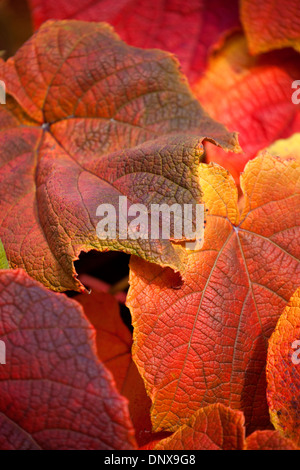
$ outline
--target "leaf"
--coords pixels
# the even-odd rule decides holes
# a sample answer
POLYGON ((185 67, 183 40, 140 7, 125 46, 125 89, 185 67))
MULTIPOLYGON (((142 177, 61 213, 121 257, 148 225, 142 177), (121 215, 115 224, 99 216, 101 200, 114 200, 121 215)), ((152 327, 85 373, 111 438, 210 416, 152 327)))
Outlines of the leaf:
POLYGON ((298 0, 289 0, 288 2, 280 0, 265 0, 262 2, 258 0, 241 0, 241 18, 246 34, 250 50, 252 54, 257 54, 275 49, 287 47, 293 47, 297 50, 300 50, 300 33, 299 29, 300 15, 299 4, 298 0))
POLYGON ((6 417, 4 415, 0 415, 0 425, 1 429, 0 440, 0 450, 42 450, 27 433, 23 430, 16 424, 11 421, 6 417))
POLYGON ((275 431, 256 431, 246 439, 247 450, 298 450, 297 446, 290 440, 283 437, 279 432, 275 431))
POLYGON ((279 320, 275 330, 270 340, 269 344, 267 368, 267 375, 268 387, 267 394, 270 411, 271 420, 275 428, 288 438, 294 440, 297 445, 300 446, 300 415, 299 408, 300 396, 299 392, 300 386, 299 352, 300 344, 300 288, 294 293, 279 320))
POLYGON ((5 251, 2 243, 0 239, 0 270, 3 269, 9 269, 8 261, 7 260, 5 251))
POLYGON ((222 2, 222 0, 194 0, 187 2, 180 2, 173 0, 166 2, 159 0, 151 3, 147 0, 125 0, 118 2, 111 0, 98 0, 91 2, 87 0, 78 0, 71 2, 67 0, 52 0, 45 2, 41 0, 29 0, 32 12, 33 21, 36 28, 49 19, 75 19, 93 21, 103 21, 111 23, 124 41, 131 45, 144 48, 157 48, 174 53, 179 59, 185 73, 192 82, 201 75, 206 66, 209 54, 214 47, 219 44, 228 32, 240 27, 238 7, 238 1, 222 2))
POLYGON ((27 3, 22 0, 5 1, 1 0, 0 3, 0 57, 2 56, 8 57, 14 54, 19 47, 25 42, 32 33, 32 27, 29 9, 27 3))
POLYGON ((243 450, 245 444, 244 439, 245 433, 243 412, 235 411, 218 404, 199 409, 189 420, 186 424, 180 427, 172 436, 161 441, 155 446, 154 450, 243 450))
POLYGON ((22 270, 0 271, 0 339, 6 344, 6 364, 0 366, 0 409, 4 433, 0 439, 2 449, 37 447, 50 450, 72 449, 134 449, 136 445, 132 426, 129 416, 126 400, 120 396, 116 389, 111 375, 99 361, 95 355, 94 331, 89 325, 78 303, 63 296, 49 291, 32 279, 22 270))
POLYGON ((100 360, 111 372, 116 382, 117 388, 121 395, 127 398, 129 410, 132 422, 134 426, 138 445, 143 446, 153 439, 160 439, 165 437, 165 433, 161 433, 153 434, 150 416, 151 401, 146 393, 143 381, 131 357, 132 336, 128 329, 123 322, 120 315, 120 309, 117 301, 110 294, 102 292, 98 292, 94 290, 91 294, 81 294, 76 296, 76 300, 83 306, 85 314, 96 330, 96 337, 97 353, 100 360))
POLYGON ((7 104, 0 114, 0 233, 11 266, 24 268, 31 275, 51 289, 58 290, 83 290, 77 278, 73 263, 81 253, 93 249, 123 251, 178 270, 184 269, 185 249, 173 246, 168 240, 146 240, 98 239, 95 228, 100 219, 96 215, 98 205, 106 203, 113 204, 118 211, 120 196, 126 196, 129 203, 149 204, 162 201, 167 204, 200 202, 201 194, 198 179, 198 164, 203 152, 202 140, 206 137, 228 149, 239 149, 235 134, 228 133, 223 126, 211 120, 191 94, 184 77, 179 73, 177 61, 162 51, 146 51, 133 48, 121 42, 108 25, 71 21, 46 23, 18 52, 14 58, 0 64, 0 75, 7 85, 7 104))
POLYGON ((243 152, 238 158, 233 153, 224 155, 211 145, 207 144, 207 161, 213 161, 228 169, 237 181, 247 162, 256 156, 260 150, 267 147, 278 139, 290 137, 294 132, 300 132, 300 106, 292 103, 292 84, 294 80, 299 78, 300 64, 300 55, 292 50, 276 52, 257 57, 250 56, 248 52, 245 37, 241 35, 233 35, 225 44, 223 48, 212 56, 206 73, 198 82, 193 85, 193 91, 201 103, 210 114, 229 128, 239 132, 239 139, 243 152))
POLYGON ((300 162, 300 133, 294 133, 290 138, 286 139, 281 139, 272 144, 267 150, 274 155, 278 155, 283 158, 297 158, 300 162))
POLYGON ((204 235, 204 247, 198 252, 192 252, 189 256, 186 270, 181 279, 173 272, 132 257, 131 262, 130 288, 127 302, 133 316, 134 336, 133 357, 145 382, 147 391, 152 401, 152 420, 155 431, 166 429, 174 431, 181 425, 186 423, 190 416, 200 408, 218 402, 244 412, 249 433, 259 428, 266 429, 269 425, 266 391, 265 369, 268 339, 272 332, 283 309, 300 281, 299 256, 300 184, 300 166, 293 160, 283 161, 266 153, 249 162, 242 177, 241 184, 245 199, 244 211, 240 216, 237 204, 237 191, 232 178, 225 170, 214 164, 200 164, 200 182, 207 211, 207 223, 204 235))
POLYGON ((81 294, 76 296, 76 300, 81 304, 84 309, 85 314, 95 329, 96 331, 96 338, 97 354, 101 361, 110 371, 114 377, 118 390, 122 394, 122 389, 131 365, 131 354, 132 336, 129 330, 123 322, 120 316, 120 311, 118 303, 113 296, 107 293, 94 291, 90 294, 81 294))
POLYGON ((139 446, 139 450, 153 450, 155 448, 156 444, 158 444, 160 441, 160 439, 156 439, 152 441, 151 441, 144 445, 140 447, 139 446))
POLYGON ((244 417, 242 412, 233 410, 220 404, 214 404, 198 410, 189 420, 187 424, 183 425, 171 436, 158 442, 154 442, 147 448, 157 450, 298 450, 293 442, 281 436, 279 432, 275 431, 256 431, 245 439, 244 417))

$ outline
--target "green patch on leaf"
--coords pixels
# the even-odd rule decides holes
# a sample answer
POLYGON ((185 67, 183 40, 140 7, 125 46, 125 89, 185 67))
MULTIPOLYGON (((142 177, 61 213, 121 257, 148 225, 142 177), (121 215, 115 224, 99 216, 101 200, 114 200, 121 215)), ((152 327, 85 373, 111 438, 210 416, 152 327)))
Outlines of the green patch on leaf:
POLYGON ((0 269, 9 269, 9 265, 7 260, 4 248, 2 243, 0 239, 0 269))

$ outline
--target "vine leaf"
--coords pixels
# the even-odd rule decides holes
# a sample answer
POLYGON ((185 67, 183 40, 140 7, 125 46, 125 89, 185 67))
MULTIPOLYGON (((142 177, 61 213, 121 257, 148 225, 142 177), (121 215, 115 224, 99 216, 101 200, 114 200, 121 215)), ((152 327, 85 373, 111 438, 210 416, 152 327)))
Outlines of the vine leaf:
POLYGON ((194 414, 186 424, 181 427, 171 436, 157 443, 154 448, 156 450, 244 450, 245 445, 244 438, 245 440, 244 418, 243 413, 226 407, 222 405, 216 404, 201 409, 194 414))
POLYGON ((256 431, 245 440, 246 430, 244 426, 244 417, 242 412, 234 410, 219 404, 215 404, 198 410, 189 420, 186 424, 181 426, 172 436, 158 442, 154 442, 150 449, 159 450, 298 450, 296 446, 292 441, 285 438, 276 431, 256 431))
POLYGON ((239 17, 238 0, 227 2, 220 0, 195 0, 188 2, 169 1, 157 0, 150 4, 148 0, 125 0, 118 2, 111 0, 98 0, 91 2, 87 0, 73 0, 71 4, 68 0, 49 0, 45 2, 41 0, 29 0, 33 22, 36 28, 48 19, 73 19, 91 21, 104 21, 111 24, 124 41, 133 46, 145 48, 156 48, 168 51, 176 55, 179 59, 184 72, 192 82, 202 74, 206 67, 210 52, 221 43, 225 36, 231 31, 241 27, 239 17))
POLYGON ((86 319, 78 303, 61 294, 56 294, 48 290, 31 278, 22 270, 2 270, 0 274, 0 338, 6 349, 6 363, 0 366, 0 400, 1 430, 0 445, 2 449, 17 448, 27 449, 38 448, 50 450, 103 449, 136 449, 136 444, 133 427, 129 415, 127 401, 116 391, 114 379, 97 357, 94 339, 95 332, 86 319))
POLYGON ((86 315, 96 331, 96 335, 97 355, 100 360, 112 373, 116 383, 117 388, 121 395, 127 398, 130 415, 135 431, 136 439, 139 446, 143 446, 153 439, 160 439, 165 437, 166 433, 161 433, 153 434, 150 415, 151 401, 146 393, 143 381, 132 359, 131 351, 132 341, 132 335, 127 327, 123 322, 121 318, 119 304, 112 295, 94 289, 90 294, 80 294, 75 298, 83 307, 86 315))
POLYGON ((300 19, 299 4, 298 0, 290 0, 286 3, 279 0, 265 0, 263 3, 258 0, 241 0, 241 18, 246 34, 250 50, 252 54, 257 54, 277 49, 288 47, 293 47, 300 52, 300 40, 299 23, 300 19))
POLYGON ((279 320, 275 330, 270 340, 268 353, 267 372, 268 387, 267 391, 268 401, 270 409, 271 420, 275 428, 288 438, 294 440, 297 445, 300 446, 300 415, 299 408, 300 396, 299 392, 300 382, 299 360, 300 340, 300 288, 294 293, 279 320))

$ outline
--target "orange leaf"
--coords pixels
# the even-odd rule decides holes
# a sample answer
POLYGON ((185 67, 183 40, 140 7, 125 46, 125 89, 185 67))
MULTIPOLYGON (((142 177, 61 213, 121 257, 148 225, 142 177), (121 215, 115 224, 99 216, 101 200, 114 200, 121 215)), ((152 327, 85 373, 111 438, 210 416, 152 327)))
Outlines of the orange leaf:
POLYGON ((128 399, 129 412, 135 429, 137 442, 139 446, 143 446, 153 439, 160 439, 165 436, 165 433, 153 434, 150 416, 151 401, 146 393, 144 384, 134 363, 131 356, 132 335, 121 319, 119 306, 114 297, 107 293, 94 291, 90 294, 80 294, 75 298, 83 307, 86 315, 96 331, 96 341, 98 357, 101 361, 112 373, 116 383, 119 392, 128 399))
POLYGON ((268 401, 270 409, 271 420, 275 428, 288 438, 293 439, 298 446, 300 446, 300 414, 299 410, 300 396, 300 361, 298 357, 300 349, 300 287, 292 297, 279 320, 276 328, 270 340, 268 354, 267 372, 268 388, 268 401))
POLYGON ((256 431, 246 439, 247 450, 298 450, 297 446, 290 440, 285 438, 277 431, 256 431))
POLYGON ((201 409, 194 414, 185 425, 181 426, 172 436, 161 441, 155 446, 154 450, 243 450, 245 445, 244 439, 245 435, 244 422, 244 417, 242 412, 232 410, 221 405, 215 404, 201 409))
POLYGON ((179 72, 176 60, 163 51, 146 51, 127 46, 104 24, 69 21, 49 22, 44 25, 7 63, 0 61, 0 77, 6 82, 7 105, 0 110, 0 235, 12 267, 20 267, 53 290, 79 290, 83 287, 77 279, 73 263, 84 250, 118 250, 136 254, 154 262, 180 270, 184 269, 185 251, 168 240, 123 240, 118 236, 105 240, 97 238, 96 229, 99 219, 96 215, 99 204, 110 203, 118 212, 119 196, 127 196, 128 203, 142 203, 146 205, 164 200, 166 204, 199 202, 201 195, 198 179, 198 163, 203 153, 202 140, 207 137, 228 149, 238 150, 236 136, 214 121, 204 112, 189 90, 186 80, 179 72))
POLYGON ((208 210, 204 246, 199 252, 190 252, 186 270, 181 279, 169 269, 163 269, 132 256, 128 304, 133 315, 134 335, 134 359, 144 380, 153 404, 152 419, 155 430, 166 429, 174 431, 181 425, 186 423, 190 416, 201 407, 218 402, 236 409, 244 411, 249 431, 268 427, 269 421, 266 394, 265 366, 268 340, 284 307, 300 281, 299 261, 300 249, 299 221, 300 217, 300 167, 295 160, 284 160, 264 154, 248 163, 241 183, 245 199, 244 212, 240 215, 237 204, 237 188, 228 172, 214 164, 200 164, 200 180, 204 201, 208 210))

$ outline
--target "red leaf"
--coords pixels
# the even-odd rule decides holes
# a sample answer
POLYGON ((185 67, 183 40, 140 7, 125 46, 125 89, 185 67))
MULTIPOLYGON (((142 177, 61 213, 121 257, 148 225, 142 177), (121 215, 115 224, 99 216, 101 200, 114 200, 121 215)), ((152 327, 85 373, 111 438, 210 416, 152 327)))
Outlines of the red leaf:
POLYGON ((137 442, 139 446, 143 446, 154 439, 158 440, 165 437, 166 433, 161 433, 153 434, 150 416, 151 401, 146 393, 143 381, 132 359, 131 355, 132 335, 121 319, 119 306, 116 300, 111 295, 106 293, 93 291, 90 295, 86 294, 81 294, 75 298, 83 307, 86 315, 96 330, 96 340, 98 357, 105 366, 110 370, 113 375, 120 393, 128 399, 129 412, 135 429, 137 442))
POLYGON ((289 137, 295 132, 300 132, 300 105, 292 103, 292 83, 300 77, 300 55, 293 51, 281 51, 257 57, 253 57, 249 55, 245 38, 241 35, 235 35, 226 42, 223 48, 212 57, 208 68, 203 78, 193 85, 193 91, 210 115, 221 122, 229 128, 239 132, 239 140, 244 153, 236 157, 234 153, 225 155, 211 145, 207 144, 207 160, 216 162, 230 171, 237 182, 246 163, 257 155, 260 150, 267 147, 277 139, 289 137))
POLYGON ((122 391, 131 363, 131 355, 132 335, 121 319, 119 307, 118 303, 114 297, 107 293, 93 291, 91 294, 83 294, 76 296, 76 300, 81 304, 84 309, 86 315, 96 331, 96 336, 97 354, 103 364, 110 370, 114 377, 119 392, 123 394, 122 391))
POLYGON ((43 22, 49 19, 75 19, 93 21, 104 21, 112 24, 121 38, 131 45, 144 48, 157 48, 174 53, 179 59, 185 73, 192 82, 200 76, 205 68, 209 54, 215 45, 221 42, 227 32, 239 27, 238 0, 227 2, 220 0, 190 0, 185 2, 178 0, 156 0, 152 3, 147 0, 95 0, 91 4, 90 0, 46 0, 29 0, 35 27, 39 27, 43 22))
POLYGON ((282 158, 296 158, 300 163, 300 133, 294 133, 290 138, 286 139, 281 139, 275 142, 267 149, 271 154, 279 156, 282 158))
POLYGON ((134 433, 129 416, 126 400, 120 396, 116 390, 111 375, 99 362, 95 353, 94 332, 84 317, 82 310, 77 303, 61 295, 50 292, 27 276, 21 269, 14 271, 0 271, 0 337, 6 346, 6 364, 0 366, 0 411, 2 415, 3 430, 0 442, 2 449, 17 448, 40 448, 53 450, 66 449, 135 449, 134 433))
POLYGON ((283 437, 279 432, 275 431, 257 431, 249 436, 246 441, 247 450, 298 450, 297 446, 290 440, 283 437))
POLYGON ((268 340, 284 307, 300 281, 299 261, 300 249, 299 221, 300 217, 299 185, 300 175, 299 165, 292 159, 284 161, 264 154, 249 163, 242 177, 242 187, 245 198, 244 212, 240 215, 237 204, 237 190, 231 177, 225 170, 213 164, 200 164, 200 182, 204 194, 203 199, 208 210, 203 249, 198 252, 192 252, 189 256, 187 268, 181 280, 171 270, 152 265, 133 256, 131 263, 130 290, 128 296, 128 304, 133 315, 134 335, 134 359, 145 382, 147 391, 152 400, 152 419, 155 430, 166 429, 174 431, 201 407, 219 402, 227 406, 244 411, 249 431, 269 426, 269 415, 266 400, 265 366, 268 340))
POLYGON ((251 53, 256 54, 276 49, 287 47, 294 47, 300 52, 300 32, 299 28, 300 18, 299 0, 290 0, 286 1, 280 0, 241 0, 241 16, 243 24, 247 37, 251 53))
POLYGON ((297 445, 300 446, 300 413, 299 409, 300 393, 300 362, 299 358, 300 342, 300 287, 291 298, 290 302, 279 319, 278 323, 269 343, 267 370, 268 390, 268 401, 270 409, 271 420, 275 428, 288 438, 294 440, 297 445))
POLYGON ((96 215, 98 205, 106 203, 113 204, 118 212, 119 196, 127 196, 128 203, 142 203, 146 205, 164 200, 166 204, 199 202, 201 195, 198 179, 198 163, 203 153, 202 141, 205 136, 228 149, 238 150, 236 136, 227 132, 223 126, 210 119, 193 97, 183 76, 179 72, 177 63, 169 54, 159 51, 145 51, 127 46, 112 32, 111 28, 102 24, 68 21, 46 23, 18 52, 14 58, 0 62, 0 76, 7 84, 7 104, 0 111, 0 205, 0 234, 12 267, 21 267, 48 287, 56 290, 81 289, 73 264, 82 251, 111 249, 133 253, 176 270, 184 270, 185 250, 175 246, 168 240, 123 240, 118 237, 105 240, 97 238, 96 227, 100 219, 96 215))
POLYGON ((189 420, 186 424, 181 426, 172 436, 159 442, 154 442, 143 448, 158 450, 297 450, 296 445, 291 441, 281 436, 279 432, 275 431, 257 431, 252 434, 245 440, 244 416, 242 412, 236 411, 219 404, 215 404, 198 410, 189 420))

